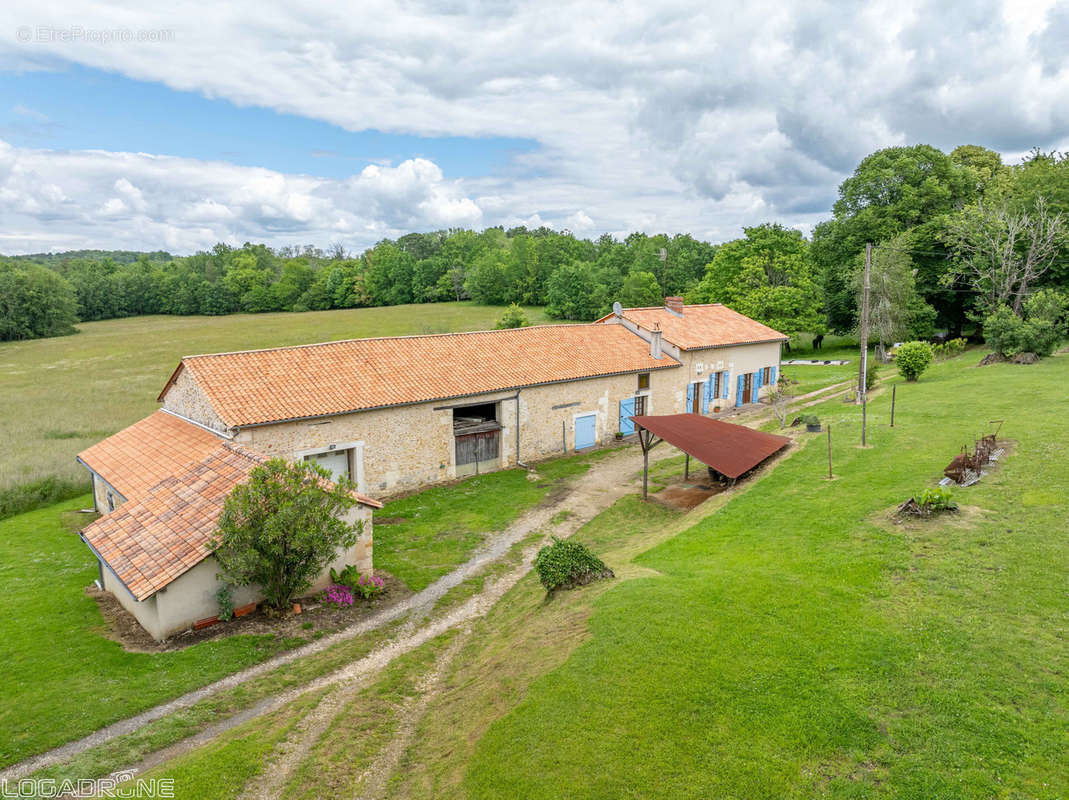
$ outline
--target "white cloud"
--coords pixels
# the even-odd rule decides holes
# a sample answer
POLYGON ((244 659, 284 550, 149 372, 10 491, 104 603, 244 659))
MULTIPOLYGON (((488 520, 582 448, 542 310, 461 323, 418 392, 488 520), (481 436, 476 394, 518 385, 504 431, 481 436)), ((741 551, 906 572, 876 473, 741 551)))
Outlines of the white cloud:
MULTIPOLYGON (((1007 0, 948 5, 928 0, 787 3, 759 0, 730 10, 698 0, 578 0, 560 14, 539 3, 426 3, 410 0, 366 0, 357 13, 323 0, 296 4, 258 0, 118 8, 100 3, 7 1, 0 10, 0 29, 14 30, 21 24, 175 31, 169 42, 0 41, 0 64, 14 69, 53 68, 75 63, 232 101, 320 119, 350 129, 437 135, 529 137, 540 145, 496 174, 455 181, 425 158, 375 165, 344 181, 132 154, 19 154, 64 194, 56 200, 27 185, 21 198, 0 200, 20 212, 25 236, 48 238, 60 217, 100 244, 166 229, 179 243, 212 237, 325 242, 342 234, 353 247, 409 228, 539 222, 586 232, 648 228, 721 239, 736 236, 740 227, 772 218, 806 229, 828 212, 838 184, 860 158, 878 147, 922 141, 946 148, 968 141, 1014 153, 1069 144, 1069 65, 1063 53, 1069 16, 1050 0, 1029 0, 1027 10, 1007 0), (142 224, 86 222, 116 199, 142 224), (49 160, 68 165, 65 173, 43 166, 49 160)), ((4 175, 6 152, 0 149, 0 181, 20 180, 4 175)))
POLYGON ((269 241, 277 244, 328 243, 339 240, 351 247, 363 247, 385 236, 398 236, 412 229, 477 224, 482 213, 477 205, 456 184, 443 180, 441 170, 430 161, 400 163, 396 168, 370 167, 354 179, 343 181, 284 174, 260 168, 242 167, 225 163, 127 153, 49 151, 15 148, 0 140, 0 217, 6 221, 1 250, 12 252, 97 246, 155 249, 162 246, 186 253, 218 242, 269 241), (57 224, 41 225, 48 218, 57 224))

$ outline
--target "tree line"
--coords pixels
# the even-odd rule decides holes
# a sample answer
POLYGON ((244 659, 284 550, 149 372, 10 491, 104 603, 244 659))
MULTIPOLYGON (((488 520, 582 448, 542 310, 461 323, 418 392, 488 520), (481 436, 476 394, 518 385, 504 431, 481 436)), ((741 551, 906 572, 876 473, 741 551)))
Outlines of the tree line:
MULTIPOLYGON (((0 259, 0 340, 67 334, 76 322, 146 314, 213 315, 241 312, 298 311, 464 300, 493 305, 537 305, 557 319, 590 320, 608 311, 614 300, 630 306, 658 305, 666 294, 683 294, 689 302, 721 302, 788 334, 852 331, 857 323, 861 270, 866 243, 874 243, 871 272, 873 324, 878 341, 930 337, 942 330, 951 338, 982 328, 985 319, 1008 312, 1025 324, 1029 314, 1064 314, 1064 293, 1069 281, 1065 216, 1069 214, 1069 161, 1064 154, 1035 151, 1018 165, 1005 165, 997 152, 969 144, 946 153, 927 145, 881 149, 865 158, 841 185, 830 218, 816 226, 811 237, 772 221, 745 228, 741 238, 719 245, 682 235, 632 233, 621 241, 607 234, 593 241, 547 228, 490 228, 481 232, 459 229, 407 234, 354 255, 337 244, 326 251, 313 247, 272 249, 262 244, 224 245, 181 258, 169 254, 86 251, 0 259), (1044 300, 1027 305, 1028 298, 1043 290, 1044 300)), ((1000 331, 1014 323, 1000 315, 995 324, 1000 331)))

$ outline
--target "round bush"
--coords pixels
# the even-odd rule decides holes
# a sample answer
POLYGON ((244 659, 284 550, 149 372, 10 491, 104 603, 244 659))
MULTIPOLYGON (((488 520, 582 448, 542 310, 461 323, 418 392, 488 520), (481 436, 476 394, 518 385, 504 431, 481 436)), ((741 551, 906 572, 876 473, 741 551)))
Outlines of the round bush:
POLYGON ((534 566, 541 582, 549 593, 558 588, 571 588, 589 583, 600 578, 613 576, 612 571, 596 556, 582 544, 553 537, 553 542, 540 550, 535 559, 534 566))
POLYGON ((896 360, 899 371, 908 381, 916 381, 932 362, 933 352, 930 344, 919 341, 911 341, 903 344, 897 351, 896 360))

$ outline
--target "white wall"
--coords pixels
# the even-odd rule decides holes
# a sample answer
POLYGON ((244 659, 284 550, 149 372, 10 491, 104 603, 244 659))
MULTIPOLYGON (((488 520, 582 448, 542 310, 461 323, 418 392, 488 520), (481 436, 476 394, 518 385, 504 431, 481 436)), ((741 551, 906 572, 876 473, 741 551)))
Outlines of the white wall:
MULTIPOLYGON (((146 600, 138 602, 105 565, 104 588, 115 596, 123 607, 137 618, 138 622, 157 640, 162 640, 173 634, 190 628, 196 621, 217 615, 219 611, 216 593, 223 582, 218 578, 219 566, 214 556, 210 556, 146 600)), ((364 520, 364 527, 356 544, 342 553, 323 571, 315 582, 307 591, 311 594, 321 590, 329 584, 329 571, 331 567, 339 570, 349 564, 356 564, 361 572, 372 572, 372 521, 371 508, 360 506, 349 511, 343 519, 352 524, 364 520)), ((233 588, 234 606, 238 607, 263 600, 263 596, 258 586, 233 588)))

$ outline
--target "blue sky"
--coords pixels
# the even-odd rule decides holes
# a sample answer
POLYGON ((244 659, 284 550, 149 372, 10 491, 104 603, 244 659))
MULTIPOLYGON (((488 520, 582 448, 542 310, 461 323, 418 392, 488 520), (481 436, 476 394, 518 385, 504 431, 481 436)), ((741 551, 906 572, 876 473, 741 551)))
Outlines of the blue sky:
POLYGON ((807 232, 829 215, 839 185, 865 156, 883 147, 926 143, 948 152, 961 143, 994 147, 1012 164, 1031 148, 1069 150, 1069 10, 1057 0, 894 0, 798 2, 751 0, 728 13, 708 0, 572 0, 566 11, 537 0, 362 0, 356 7, 331 0, 191 0, 166 4, 94 0, 4 0, 0 5, 0 254, 86 248, 163 249, 186 254, 221 242, 327 246, 337 243, 358 251, 384 238, 449 227, 550 226, 589 237, 644 232, 688 233, 713 242, 737 238, 745 227, 773 221, 807 232))
POLYGON ((0 138, 18 146, 43 149, 97 150, 150 153, 263 167, 283 172, 345 178, 371 164, 396 164, 411 158, 426 158, 439 165, 446 177, 465 178, 510 172, 513 156, 538 149, 534 140, 499 136, 471 137, 427 137, 370 130, 350 131, 323 121, 235 103, 76 65, 52 71, 0 72, 0 138))

